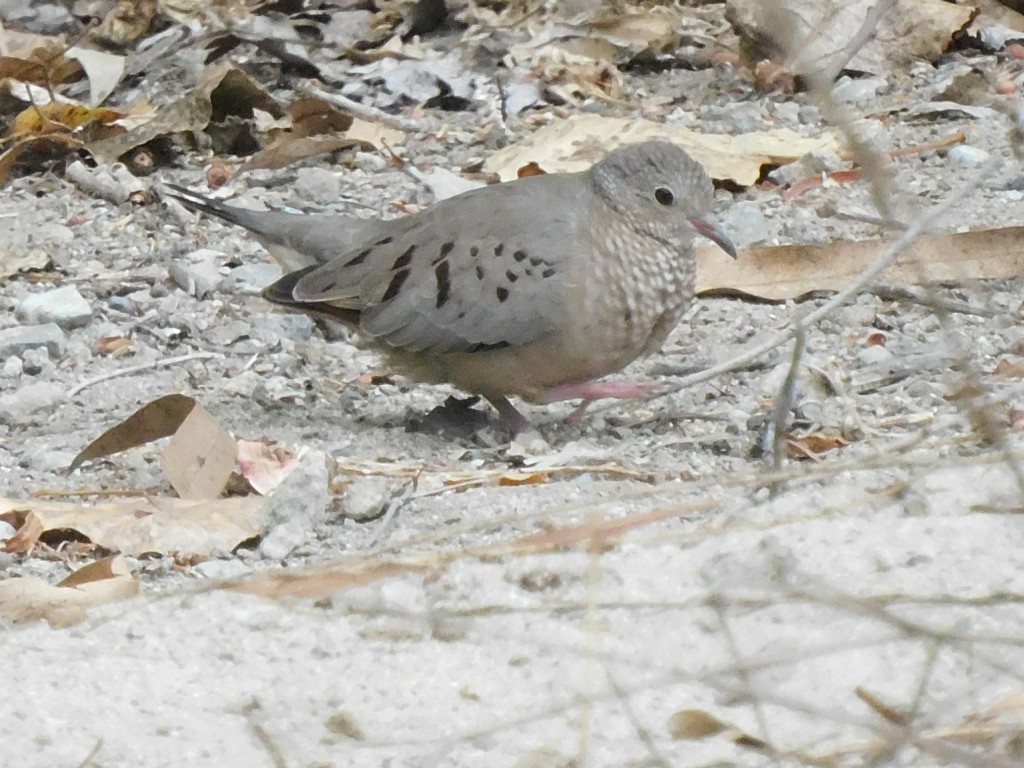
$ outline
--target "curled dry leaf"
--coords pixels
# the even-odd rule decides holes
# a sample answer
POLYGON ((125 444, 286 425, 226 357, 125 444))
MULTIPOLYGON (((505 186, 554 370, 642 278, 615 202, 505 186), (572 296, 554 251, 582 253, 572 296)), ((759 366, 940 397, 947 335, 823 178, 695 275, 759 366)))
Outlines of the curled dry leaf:
POLYGON ((276 118, 285 114, 282 106, 259 85, 240 70, 225 62, 206 69, 192 94, 161 107, 153 115, 139 115, 132 126, 125 133, 88 143, 88 151, 100 162, 111 163, 132 150, 157 138, 180 132, 200 132, 206 129, 213 119, 222 120, 230 116, 251 116, 254 109, 259 109, 276 118))
POLYGON ((253 497, 196 500, 156 497, 121 500, 90 505, 65 502, 0 498, 0 519, 16 529, 16 535, 7 541, 6 550, 22 553, 31 551, 42 535, 72 532, 105 549, 137 557, 150 553, 208 556, 232 552, 239 544, 262 534, 268 524, 268 511, 264 498, 253 497))
POLYGON ((57 625, 66 626, 84 617, 86 607, 128 598, 138 594, 140 587, 139 582, 131 576, 126 562, 122 556, 111 556, 87 565, 67 577, 55 586, 35 578, 13 578, 0 582, 0 618, 14 622, 25 622, 44 618, 57 625))
POLYGON ((727 17, 747 48, 758 58, 769 58, 782 62, 793 74, 804 75, 816 74, 834 67, 878 74, 883 74, 921 59, 934 62, 948 49, 954 35, 965 28, 979 11, 976 7, 948 3, 943 0, 897 0, 890 9, 874 0, 777 0, 769 3, 762 0, 727 0, 727 17), (866 19, 869 23, 867 39, 858 40, 866 19))
POLYGON ((821 433, 813 433, 805 435, 798 435, 790 433, 786 437, 787 457, 794 459, 806 459, 832 450, 836 450, 848 445, 847 441, 837 434, 821 433))
POLYGON ((74 469, 86 461, 111 455, 125 450, 143 445, 152 441, 173 435, 196 405, 194 398, 178 394, 173 394, 162 397, 143 406, 126 419, 109 429, 82 449, 70 464, 69 469, 74 469))
POLYGON ((613 118, 590 114, 579 114, 536 131, 525 140, 493 154, 485 164, 485 170, 497 173, 504 182, 518 177, 519 168, 534 163, 547 173, 583 170, 619 146, 655 139, 670 141, 679 145, 703 165, 714 179, 727 180, 746 186, 754 184, 761 175, 762 166, 789 163, 813 151, 839 153, 839 139, 830 133, 809 139, 785 129, 734 135, 700 133, 643 119, 613 118))

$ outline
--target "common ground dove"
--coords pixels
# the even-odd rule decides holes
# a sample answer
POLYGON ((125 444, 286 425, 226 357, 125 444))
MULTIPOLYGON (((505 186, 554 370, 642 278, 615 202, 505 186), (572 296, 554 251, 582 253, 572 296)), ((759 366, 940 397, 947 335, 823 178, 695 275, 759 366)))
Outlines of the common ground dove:
POLYGON ((514 433, 528 424, 508 399, 511 394, 539 404, 581 398, 584 404, 596 399, 641 397, 652 390, 652 382, 597 381, 660 347, 692 300, 695 267, 692 241, 699 233, 735 257, 734 245, 710 217, 713 192, 709 177, 698 163, 674 144, 654 141, 620 148, 584 172, 534 176, 466 192, 413 215, 393 220, 366 221, 344 216, 254 212, 232 207, 177 188, 176 195, 184 204, 250 230, 289 272, 262 292, 271 302, 337 319, 376 341, 398 368, 421 380, 450 383, 488 398, 514 433))

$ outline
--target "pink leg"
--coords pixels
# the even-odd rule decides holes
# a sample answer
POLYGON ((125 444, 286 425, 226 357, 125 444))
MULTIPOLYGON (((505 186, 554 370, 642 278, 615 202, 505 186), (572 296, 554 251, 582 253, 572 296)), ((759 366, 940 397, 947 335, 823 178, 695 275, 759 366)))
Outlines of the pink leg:
POLYGON ((647 397, 660 391, 664 386, 663 382, 653 381, 634 382, 630 381, 611 381, 589 380, 581 382, 560 385, 547 390, 540 395, 538 401, 545 404, 572 399, 581 398, 585 403, 600 399, 610 398, 615 399, 639 399, 647 397))
POLYGON ((664 386, 661 382, 653 381, 638 382, 628 381, 610 381, 591 380, 583 382, 561 385, 545 391, 538 400, 543 403, 549 403, 571 399, 581 398, 582 402, 571 413, 565 421, 574 427, 581 420, 589 403, 595 400, 608 398, 619 399, 642 399, 660 391, 664 386))

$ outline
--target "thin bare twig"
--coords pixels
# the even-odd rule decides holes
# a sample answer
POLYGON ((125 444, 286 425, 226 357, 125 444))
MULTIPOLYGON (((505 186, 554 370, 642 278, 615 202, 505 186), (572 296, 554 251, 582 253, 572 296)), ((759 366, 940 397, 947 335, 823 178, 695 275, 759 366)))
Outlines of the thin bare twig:
POLYGON ((408 132, 417 132, 425 130, 426 126, 422 120, 415 120, 387 113, 379 109, 353 100, 340 94, 327 91, 309 83, 303 90, 308 93, 331 103, 357 116, 370 121, 379 123, 408 132))
POLYGON ((70 399, 85 389, 108 380, 118 377, 192 361, 197 360, 210 359, 222 357, 220 354, 207 352, 196 352, 172 358, 167 358, 109 372, 82 382, 70 389, 67 396, 70 399))
MULTIPOLYGON (((918 237, 928 231, 970 192, 993 174, 1004 162, 1001 157, 993 157, 981 168, 973 181, 954 191, 948 198, 919 217, 854 280, 823 305, 803 318, 799 325, 805 330, 815 325, 861 292, 898 259, 918 237)), ((649 400, 665 396, 746 366, 793 338, 796 333, 795 329, 776 334, 767 340, 725 361, 671 383, 663 389, 651 395, 649 400)))

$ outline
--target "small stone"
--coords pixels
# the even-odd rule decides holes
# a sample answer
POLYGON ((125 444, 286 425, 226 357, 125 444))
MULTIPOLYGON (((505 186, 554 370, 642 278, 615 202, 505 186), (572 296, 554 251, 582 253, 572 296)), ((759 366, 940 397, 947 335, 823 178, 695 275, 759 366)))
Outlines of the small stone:
POLYGON ((14 355, 23 355, 26 351, 39 348, 44 348, 51 359, 58 359, 63 356, 66 346, 66 336, 59 326, 54 323, 47 323, 39 325, 18 326, 0 331, 0 356, 5 358, 14 355))
POLYGON ((813 151, 802 156, 797 160, 782 166, 769 174, 769 178, 774 182, 781 185, 788 185, 806 177, 837 170, 843 167, 843 161, 834 153, 819 151, 813 151))
POLYGON ((254 295, 259 293, 268 285, 280 278, 283 273, 279 265, 271 263, 258 263, 256 264, 246 264, 231 270, 225 281, 225 288, 233 293, 254 295))
POLYGON ((269 497, 270 530, 260 543, 260 553, 264 558, 277 560, 284 558, 309 538, 316 526, 322 523, 326 517, 330 500, 327 456, 324 452, 311 450, 300 456, 297 465, 269 497))
POLYGON ((308 341, 312 336, 314 324, 309 315, 293 313, 287 314, 274 313, 257 316, 252 323, 252 327, 258 337, 266 341, 275 342, 282 337, 300 341, 308 341))
POLYGON ((878 77, 853 78, 843 77, 836 82, 832 92, 833 99, 840 103, 861 103, 873 100, 881 92, 887 87, 886 81, 878 77))
POLYGON ((201 576, 211 579, 226 579, 246 575, 252 570, 250 566, 238 559, 219 559, 202 562, 192 567, 192 571, 201 576))
POLYGON ((959 145, 951 148, 947 152, 947 158, 950 163, 961 167, 977 167, 983 165, 990 157, 989 153, 979 148, 966 145, 959 145))
POLYGON ((872 345, 860 349, 857 353, 857 358, 860 363, 865 366, 874 365, 882 365, 892 362, 894 355, 886 347, 879 345, 872 345))
POLYGON ((48 323, 54 323, 66 330, 83 327, 90 323, 93 313, 90 305, 74 286, 63 286, 56 289, 30 295, 23 299, 16 310, 16 317, 23 322, 36 325, 48 323))
POLYGON ((740 247, 753 243, 767 241, 771 235, 771 227, 761 210, 759 204, 753 201, 741 201, 727 208, 722 217, 722 224, 731 234, 734 243, 740 247))
POLYGON ((223 279, 223 275, 219 272, 219 264, 226 259, 225 254, 209 249, 199 249, 175 260, 170 266, 169 273, 173 281, 183 290, 201 300, 208 297, 218 289, 223 279))
POLYGON ((49 382, 37 382, 20 388, 14 392, 0 397, 0 424, 20 425, 32 422, 31 416, 41 411, 54 409, 64 398, 65 389, 57 385, 49 382))
POLYGON ((328 205, 337 202, 341 195, 341 181, 339 176, 333 172, 323 168, 299 168, 294 186, 294 193, 297 198, 322 205, 328 205))
POLYGON ((7 358, 0 373, 4 378, 16 378, 22 375, 24 368, 23 360, 19 357, 14 355, 7 358))
POLYGON ((384 513, 396 490, 396 483, 392 478, 376 476, 354 478, 346 487, 343 500, 343 516, 361 523, 378 518, 384 513))

